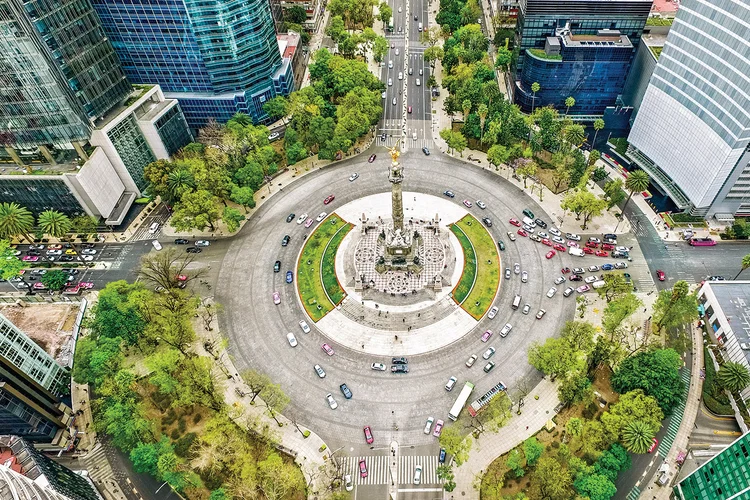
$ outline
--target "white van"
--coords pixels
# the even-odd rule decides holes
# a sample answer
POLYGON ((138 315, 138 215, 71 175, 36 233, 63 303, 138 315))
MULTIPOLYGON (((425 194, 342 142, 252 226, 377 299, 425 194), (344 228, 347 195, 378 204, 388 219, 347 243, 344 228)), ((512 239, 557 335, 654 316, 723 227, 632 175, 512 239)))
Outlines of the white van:
POLYGON ((596 280, 592 285, 594 289, 598 289, 604 287, 606 284, 607 283, 603 280, 596 280))
POLYGON ((536 222, 532 219, 528 217, 524 217, 522 222, 530 227, 535 228, 536 226, 536 222))
POLYGON ((152 223, 149 229, 149 233, 151 234, 155 234, 159 229, 160 228, 160 224, 157 222, 153 222, 155 223, 152 223))
POLYGON ((571 247, 569 247, 568 253, 573 256, 583 257, 585 255, 583 251, 579 248, 571 247))
POLYGON ((423 25, 420 21, 418 24, 418 31, 421 32, 423 31, 423 25))
POLYGON ((520 295, 515 295, 515 297, 512 304, 512 309, 517 310, 520 305, 522 298, 520 295))

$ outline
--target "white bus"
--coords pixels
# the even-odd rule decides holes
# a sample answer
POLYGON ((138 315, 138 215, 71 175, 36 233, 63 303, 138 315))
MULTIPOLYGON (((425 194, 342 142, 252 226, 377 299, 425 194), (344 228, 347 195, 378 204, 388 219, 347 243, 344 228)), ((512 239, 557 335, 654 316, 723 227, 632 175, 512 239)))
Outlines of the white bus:
POLYGON ((453 406, 449 412, 449 416, 451 420, 456 421, 461 411, 466 404, 473 390, 474 386, 471 382, 466 382, 463 388, 459 394, 453 406))

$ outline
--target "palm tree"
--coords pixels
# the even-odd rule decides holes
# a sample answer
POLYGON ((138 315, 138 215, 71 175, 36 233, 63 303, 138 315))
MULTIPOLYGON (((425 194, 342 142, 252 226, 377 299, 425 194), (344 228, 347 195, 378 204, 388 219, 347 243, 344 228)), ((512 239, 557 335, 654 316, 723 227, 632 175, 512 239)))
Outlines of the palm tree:
POLYGON ((535 97, 536 93, 540 90, 540 85, 538 82, 534 82, 533 84, 532 82, 531 89, 533 94, 532 107, 532 114, 533 114, 535 103, 535 97))
POLYGON ((478 116, 479 114, 480 122, 480 142, 483 135, 484 129, 485 120, 488 113, 488 106, 483 103, 478 106, 477 111, 478 116))
POLYGON ((635 420, 627 423, 623 429, 622 437, 622 441, 626 449, 633 453, 641 454, 646 453, 652 444, 655 433, 651 426, 645 422, 640 420, 635 420))
POLYGON ((21 235, 25 236, 29 241, 33 241, 29 234, 34 225, 34 220, 33 216, 29 210, 13 202, 9 203, 5 202, 0 205, 0 238, 9 240, 13 237, 21 235))
POLYGON ((722 387, 732 392, 738 392, 746 388, 750 383, 750 374, 744 365, 734 362, 725 362, 719 370, 717 378, 722 387))
POLYGON ((565 138, 570 145, 580 145, 585 137, 585 131, 582 125, 575 124, 567 127, 565 131, 565 138))
POLYGON ((53 210, 46 210, 39 215, 37 219, 37 224, 42 232, 47 234, 55 238, 59 238, 71 231, 72 223, 68 216, 60 212, 53 210))
POLYGON ((195 188, 195 181, 192 174, 186 169, 180 169, 172 172, 168 175, 167 182, 167 187, 170 198, 174 201, 179 201, 183 194, 195 188))
POLYGON ((741 263, 741 269, 736 275, 733 280, 736 280, 739 276, 745 269, 750 268, 750 254, 743 256, 741 263))
POLYGON ((635 192, 642 192, 648 187, 649 181, 649 176, 645 171, 637 170, 629 174, 625 182, 625 187, 630 193, 623 208, 623 212, 627 206, 631 198, 635 192))
POLYGON ((570 108, 574 106, 576 101, 575 100, 572 96, 569 96, 569 97, 565 99, 566 113, 566 117, 568 113, 570 108))
POLYGON ((465 123, 468 119, 468 117, 472 107, 472 103, 469 99, 465 99, 462 103, 462 104, 463 119, 465 123))
POLYGON ((605 127, 605 123, 603 119, 596 119, 593 123, 593 127, 595 130, 595 134, 594 139, 591 145, 593 149, 594 146, 595 148, 595 144, 598 132, 604 128, 605 127))

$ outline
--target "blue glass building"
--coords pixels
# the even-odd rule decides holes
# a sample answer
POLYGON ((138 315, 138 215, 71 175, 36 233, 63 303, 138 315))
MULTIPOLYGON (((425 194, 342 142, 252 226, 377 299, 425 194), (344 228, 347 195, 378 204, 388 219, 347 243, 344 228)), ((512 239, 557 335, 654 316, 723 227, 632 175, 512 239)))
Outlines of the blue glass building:
POLYGON ((248 113, 256 122, 268 119, 262 109, 263 103, 279 94, 287 94, 293 90, 291 67, 282 63, 268 0, 92 0, 93 5, 129 79, 135 83, 159 84, 167 97, 177 98, 191 128, 201 128, 211 118, 223 123, 237 112, 248 113))
POLYGON ((523 69, 516 84, 515 101, 526 113, 535 108, 551 105, 557 109, 578 115, 602 115, 607 107, 614 106, 622 92, 626 78, 630 69, 633 47, 628 37, 616 31, 601 30, 598 35, 575 35, 567 34, 547 38, 545 50, 527 49, 523 69), (575 98, 575 105, 568 110, 564 101, 569 97, 575 98), (539 82, 540 89, 535 95, 530 88, 534 82, 539 82))

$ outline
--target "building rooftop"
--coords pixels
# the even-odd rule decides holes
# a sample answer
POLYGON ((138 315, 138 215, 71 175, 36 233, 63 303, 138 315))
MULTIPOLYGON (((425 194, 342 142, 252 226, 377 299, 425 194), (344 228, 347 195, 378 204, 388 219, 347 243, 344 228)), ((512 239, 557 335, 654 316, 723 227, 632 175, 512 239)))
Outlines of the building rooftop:
MULTIPOLYGON (((750 343, 750 281, 727 281, 723 282, 717 281, 709 284, 728 322, 731 324, 732 330, 738 342, 743 343, 750 343)), ((743 352, 750 363, 750 351, 743 351, 743 352)))
MULTIPOLYGON (((27 168, 18 166, 10 163, 6 163, 0 166, 0 174, 5 176, 10 175, 26 176, 31 175, 59 175, 67 173, 76 173, 80 170, 80 166, 77 161, 67 161, 63 163, 58 163, 54 165, 49 163, 45 160, 43 164, 41 161, 34 161, 27 166, 27 168), (27 171, 30 167, 31 172, 27 171)), ((41 160, 44 160, 44 156, 38 155, 41 160)))
POLYGON ((626 35, 622 35, 617 32, 613 33, 609 31, 603 34, 593 35, 566 35, 562 36, 563 45, 567 47, 602 47, 633 48, 632 44, 626 35))
POLYGON ((133 85, 133 91, 125 101, 114 107, 94 123, 97 128, 102 128, 118 116, 125 110, 136 102, 156 85, 133 85))
POLYGON ((679 0, 654 0, 652 7, 652 12, 663 14, 672 14, 676 13, 678 9, 680 4, 679 0))

